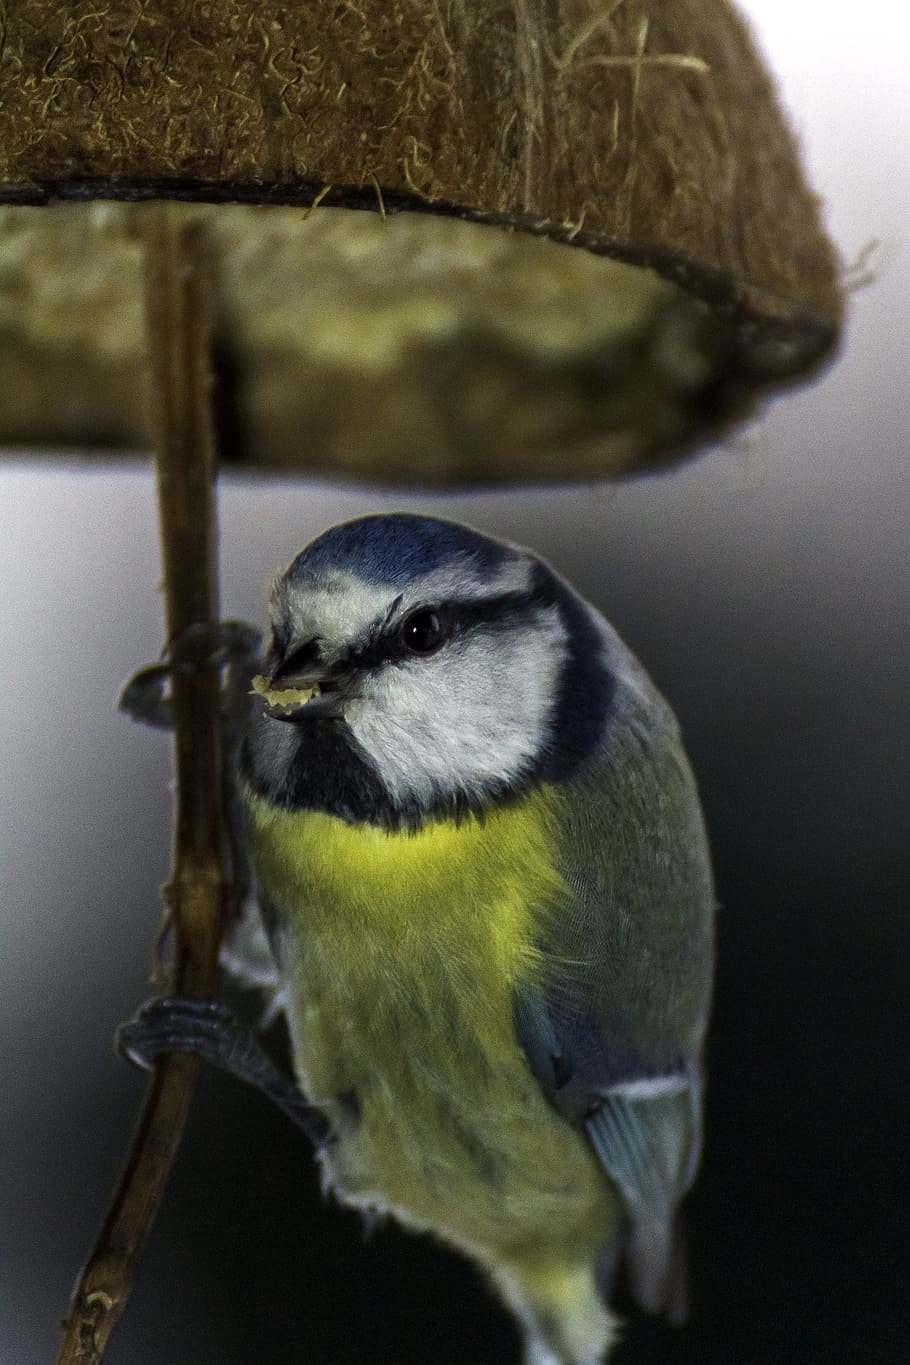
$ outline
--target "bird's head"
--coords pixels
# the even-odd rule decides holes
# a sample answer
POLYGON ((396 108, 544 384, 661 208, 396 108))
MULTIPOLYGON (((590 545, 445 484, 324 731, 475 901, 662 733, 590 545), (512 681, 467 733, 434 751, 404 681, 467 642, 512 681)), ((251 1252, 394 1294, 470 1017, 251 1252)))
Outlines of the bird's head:
POLYGON ((366 517, 331 528, 306 547, 274 584, 270 607, 272 634, 263 676, 254 684, 262 699, 248 746, 248 767, 255 787, 286 805, 307 804, 329 783, 341 815, 400 823, 484 804, 522 790, 533 777, 550 775, 592 745, 605 717, 609 680, 594 614, 548 566, 528 551, 494 540, 464 526, 424 516, 397 514, 366 517), (331 778, 315 769, 323 762, 337 766, 331 778))

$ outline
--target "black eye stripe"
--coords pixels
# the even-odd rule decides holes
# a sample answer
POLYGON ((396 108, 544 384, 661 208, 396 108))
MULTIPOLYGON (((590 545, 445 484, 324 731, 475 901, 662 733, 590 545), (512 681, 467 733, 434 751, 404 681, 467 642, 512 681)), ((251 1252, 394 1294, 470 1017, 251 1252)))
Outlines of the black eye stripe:
POLYGON ((394 600, 390 606, 381 628, 384 631, 390 628, 393 619, 403 599, 403 594, 399 594, 394 600))
POLYGON ((319 647, 322 637, 316 636, 301 645, 283 658, 279 657, 277 661, 277 670, 271 675, 275 678, 304 671, 310 668, 319 661, 319 647))
POLYGON ((345 664, 352 668, 370 669, 419 656, 403 644, 400 633, 403 623, 424 612, 436 613, 445 624, 447 638, 457 638, 486 625, 496 624, 498 628, 525 623, 531 612, 554 604, 555 596, 541 584, 536 584, 531 590, 508 592, 486 598, 450 599, 444 602, 422 604, 409 611, 403 621, 390 625, 390 619, 402 598, 397 599, 381 624, 374 628, 374 635, 368 642, 349 651, 345 664))

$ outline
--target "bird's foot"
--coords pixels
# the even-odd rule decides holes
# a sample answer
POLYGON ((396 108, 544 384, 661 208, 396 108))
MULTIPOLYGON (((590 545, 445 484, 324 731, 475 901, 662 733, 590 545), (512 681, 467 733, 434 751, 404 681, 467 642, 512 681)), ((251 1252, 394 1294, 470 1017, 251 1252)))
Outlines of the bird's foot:
POLYGON ((164 997, 149 1001, 140 1009, 135 1018, 118 1029, 115 1042, 121 1055, 133 1064, 148 1070, 161 1055, 172 1052, 190 1053, 256 1087, 281 1109, 318 1147, 325 1143, 330 1133, 329 1125, 323 1113, 305 1099, 292 1079, 286 1076, 271 1059, 250 1029, 243 1025, 220 1001, 178 997, 164 997))
MULTIPOLYGON (((169 646, 160 662, 139 670, 124 687, 118 700, 118 707, 133 719, 154 728, 171 729, 173 722, 170 694, 171 681, 175 674, 190 674, 214 670, 223 673, 243 675, 245 692, 258 666, 261 636, 252 626, 240 621, 200 622, 184 632, 169 646), (181 652, 191 643, 199 650, 198 657, 174 659, 175 651, 181 652)), ((223 689, 226 699, 233 695, 233 689, 225 683, 223 689)))

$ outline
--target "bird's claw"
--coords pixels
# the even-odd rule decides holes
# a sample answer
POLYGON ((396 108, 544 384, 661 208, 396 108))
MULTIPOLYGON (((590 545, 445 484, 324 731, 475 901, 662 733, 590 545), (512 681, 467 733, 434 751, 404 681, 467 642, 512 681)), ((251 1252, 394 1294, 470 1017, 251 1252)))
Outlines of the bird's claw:
POLYGON ((262 635, 247 623, 239 621, 198 622, 191 626, 169 645, 161 662, 141 669, 125 685, 118 700, 118 708, 135 720, 155 728, 170 728, 172 721, 169 688, 174 674, 194 674, 214 670, 245 668, 250 675, 257 669, 262 635), (189 643, 210 645, 209 652, 192 659, 174 658, 175 646, 182 650, 189 643))
POLYGON ((244 1028, 223 1004, 214 1000, 179 997, 163 997, 151 1000, 141 1007, 134 1019, 119 1027, 116 1036, 117 1051, 131 1064, 149 1070, 159 1057, 171 1052, 191 1053, 216 1066, 221 1066, 228 1050, 225 1045, 244 1028))
POLYGON ((330 1128, 324 1114, 305 1099, 292 1079, 286 1076, 267 1054, 254 1034, 217 1000, 182 997, 163 997, 146 1002, 134 1019, 118 1028, 116 1039, 117 1050, 131 1064, 148 1070, 161 1055, 173 1052, 192 1054, 254 1086, 265 1094, 319 1147, 328 1139, 330 1128))

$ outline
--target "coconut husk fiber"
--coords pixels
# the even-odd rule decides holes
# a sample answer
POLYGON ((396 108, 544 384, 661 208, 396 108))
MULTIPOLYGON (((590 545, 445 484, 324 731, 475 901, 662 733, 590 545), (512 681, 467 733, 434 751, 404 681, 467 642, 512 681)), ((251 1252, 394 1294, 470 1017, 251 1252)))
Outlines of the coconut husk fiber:
POLYGON ((141 320, 141 200, 171 197, 203 217, 212 260, 222 447, 241 462, 413 483, 593 478, 649 468, 713 437, 749 415, 764 392, 814 370, 835 347, 841 313, 836 262, 771 85, 742 21, 726 0, 496 0, 166 0, 17 0, 0 11, 0 347, 0 443, 148 447, 151 441, 141 320))

